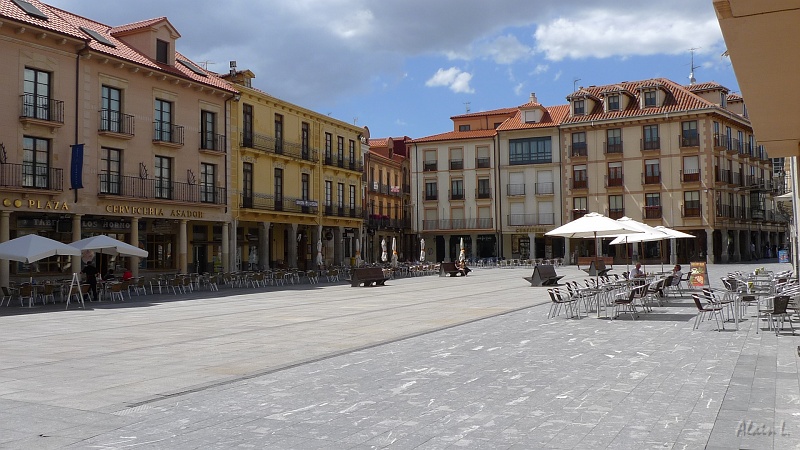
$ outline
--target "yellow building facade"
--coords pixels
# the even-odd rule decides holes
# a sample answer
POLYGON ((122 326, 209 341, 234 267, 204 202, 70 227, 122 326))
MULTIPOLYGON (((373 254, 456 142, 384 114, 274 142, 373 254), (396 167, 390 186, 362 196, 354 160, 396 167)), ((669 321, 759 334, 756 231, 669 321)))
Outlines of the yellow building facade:
POLYGON ((233 270, 280 268, 296 268, 305 270, 349 264, 356 251, 356 241, 361 237, 363 196, 362 185, 363 157, 361 151, 361 141, 364 129, 281 100, 252 87, 253 71, 234 71, 223 77, 242 94, 231 109, 232 159, 230 171, 232 199, 232 225, 236 232, 232 234, 231 248, 234 256, 233 270))

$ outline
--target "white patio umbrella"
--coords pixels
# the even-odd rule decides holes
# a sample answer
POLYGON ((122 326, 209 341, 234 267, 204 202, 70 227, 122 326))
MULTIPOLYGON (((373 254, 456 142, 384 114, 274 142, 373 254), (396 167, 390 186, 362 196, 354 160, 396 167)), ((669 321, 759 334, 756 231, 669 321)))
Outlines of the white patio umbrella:
POLYGON ((322 252, 323 247, 322 240, 318 238, 317 249, 317 256, 316 261, 318 266, 321 267, 325 264, 324 263, 322 252))
POLYGON ((676 230, 663 226, 655 226, 656 229, 665 233, 669 235, 670 242, 673 242, 674 239, 685 238, 695 238, 695 236, 676 230))
POLYGON ((464 237, 460 238, 460 251, 458 259, 460 262, 464 262, 466 258, 465 254, 464 237))
POLYGON ((388 259, 386 243, 385 238, 384 237, 381 242, 381 246, 382 250, 381 259, 385 263, 388 259))
POLYGON ((422 239, 420 241, 420 249, 421 247, 420 254, 420 262, 424 262, 426 257, 425 246, 425 241, 426 240, 422 239))
POLYGON ((397 267, 398 265, 398 255, 396 245, 396 239, 394 236, 392 239, 392 252, 391 263, 393 267, 397 267))
POLYGON ((86 250, 98 253, 110 255, 133 256, 138 257, 147 257, 149 253, 145 250, 139 248, 135 246, 110 237, 106 235, 97 235, 74 242, 68 245, 81 251, 86 250))
MULTIPOLYGON (((579 218, 545 233, 550 236, 557 236, 571 238, 592 238, 596 240, 599 237, 617 236, 627 234, 642 233, 639 230, 625 223, 607 217, 598 213, 591 212, 579 218)), ((599 254, 599 249, 595 252, 599 254)))
MULTIPOLYGON (((80 256, 81 251, 69 245, 35 234, 29 234, 1 243, 0 244, 0 259, 22 262, 28 264, 53 256, 59 255, 68 256, 80 256)), ((73 284, 79 286, 78 273, 74 271, 69 293, 67 299, 71 297, 73 284)), ((81 305, 84 301, 81 297, 81 305)), ((69 307, 69 299, 66 306, 69 307)))
MULTIPOLYGON (((647 224, 637 221, 625 216, 617 220, 640 230, 642 232, 635 234, 628 234, 620 235, 610 242, 610 245, 625 244, 627 254, 627 244, 632 243, 655 241, 663 240, 668 238, 667 234, 647 224)), ((626 269, 629 270, 628 262, 626 259, 626 269)))
POLYGON ((361 262, 360 240, 361 239, 356 239, 355 242, 355 258, 356 266, 360 266, 361 262))
POLYGON ((28 264, 45 258, 57 255, 74 256, 80 256, 80 250, 66 244, 35 234, 30 234, 0 243, 0 259, 23 262, 28 264))

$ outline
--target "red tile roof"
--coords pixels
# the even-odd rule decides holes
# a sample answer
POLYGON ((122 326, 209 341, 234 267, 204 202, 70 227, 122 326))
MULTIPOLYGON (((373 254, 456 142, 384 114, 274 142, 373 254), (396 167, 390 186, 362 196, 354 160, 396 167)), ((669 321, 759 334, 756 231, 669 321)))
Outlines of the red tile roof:
POLYGON ((517 108, 503 108, 499 109, 464 114, 460 115, 452 116, 451 119, 460 119, 465 118, 485 116, 496 115, 507 115, 515 113, 517 110, 517 108))
MULTIPOLYGON (((691 90, 687 86, 683 86, 667 79, 660 78, 647 80, 620 83, 620 85, 629 91, 635 93, 633 101, 629 102, 628 107, 621 111, 603 112, 602 102, 598 102, 593 110, 585 115, 566 117, 563 122, 565 124, 578 123, 595 120, 619 119, 673 112, 716 108, 720 109, 719 105, 704 99, 694 92, 706 89, 713 85, 718 89, 726 89, 715 83, 704 83, 691 90), (665 94, 665 99, 661 106, 641 108, 639 100, 643 88, 652 86, 659 85, 665 94)), ((607 90, 609 86, 593 86, 577 91, 583 94, 601 98, 601 93, 607 90)), ((583 96, 576 93, 566 97, 572 99, 583 96)))
POLYGON ((698 92, 714 90, 721 90, 728 91, 730 90, 716 82, 705 82, 703 83, 699 83, 691 85, 685 86, 685 88, 692 92, 698 92))
MULTIPOLYGON (((114 35, 120 35, 119 31, 112 34, 112 30, 130 30, 151 26, 167 19, 162 17, 113 28, 109 26, 75 14, 51 6, 36 0, 28 1, 48 16, 48 20, 39 19, 28 15, 9 0, 0 0, 0 19, 8 19, 29 24, 41 29, 62 34, 87 41, 90 50, 154 70, 173 75, 229 92, 238 92, 226 82, 212 72, 204 71, 207 76, 197 74, 181 64, 176 62, 174 67, 158 63, 126 44, 114 35), (90 29, 98 33, 114 45, 113 47, 100 43, 82 31, 80 27, 90 29)), ((176 52, 176 59, 190 59, 176 52)))
POLYGON ((500 126, 496 129, 499 131, 520 130, 552 127, 556 127, 560 125, 569 113, 570 109, 569 105, 559 105, 545 108, 547 112, 543 116, 539 122, 531 123, 522 122, 522 111, 519 111, 514 117, 507 120, 500 126))
POLYGON ((368 141, 370 147, 387 147, 388 145, 388 139, 390 138, 370 138, 368 141))
POLYGON ((419 143, 443 141, 460 140, 468 139, 491 138, 496 135, 496 130, 492 129, 490 130, 458 131, 454 131, 433 135, 412 140, 411 143, 419 143))
MULTIPOLYGON (((109 30, 112 35, 122 35, 132 31, 138 30, 150 27, 164 21, 169 22, 167 18, 162 16, 157 18, 149 19, 136 22, 119 26, 113 27, 109 30)), ((174 29, 171 24, 169 25, 174 29)))

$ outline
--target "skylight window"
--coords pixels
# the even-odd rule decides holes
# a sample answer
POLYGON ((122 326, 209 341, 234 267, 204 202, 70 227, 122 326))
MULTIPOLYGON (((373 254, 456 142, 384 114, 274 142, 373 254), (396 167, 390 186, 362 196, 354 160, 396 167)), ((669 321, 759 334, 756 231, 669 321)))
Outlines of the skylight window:
POLYGON ((116 47, 115 44, 110 41, 102 35, 96 31, 85 27, 79 27, 82 31, 90 36, 95 40, 102 44, 112 47, 116 47))
POLYGON ((202 76, 206 77, 207 75, 205 72, 196 65, 190 61, 186 60, 180 60, 180 59, 177 61, 189 69, 196 74, 202 76))
POLYGON ((48 20, 48 16, 38 8, 27 1, 23 0, 11 0, 28 15, 39 19, 48 20))

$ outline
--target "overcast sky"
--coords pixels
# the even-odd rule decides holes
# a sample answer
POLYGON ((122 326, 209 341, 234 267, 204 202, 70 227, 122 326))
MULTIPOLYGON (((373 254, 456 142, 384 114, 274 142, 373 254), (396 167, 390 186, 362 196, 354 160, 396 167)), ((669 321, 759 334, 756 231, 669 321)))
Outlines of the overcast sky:
POLYGON ((664 77, 688 85, 690 69, 690 49, 695 47, 694 60, 697 82, 716 81, 735 91, 739 91, 729 59, 721 56, 726 48, 710 0, 643 1, 639 0, 369 0, 51 0, 45 2, 112 26, 165 15, 181 34, 176 49, 215 72, 227 72, 230 60, 236 60, 239 70, 250 69, 256 74, 253 85, 279 98, 348 122, 369 126, 373 137, 406 135, 415 138, 452 130, 451 115, 514 106, 526 103, 532 91, 544 105, 564 104, 573 87, 664 77))

